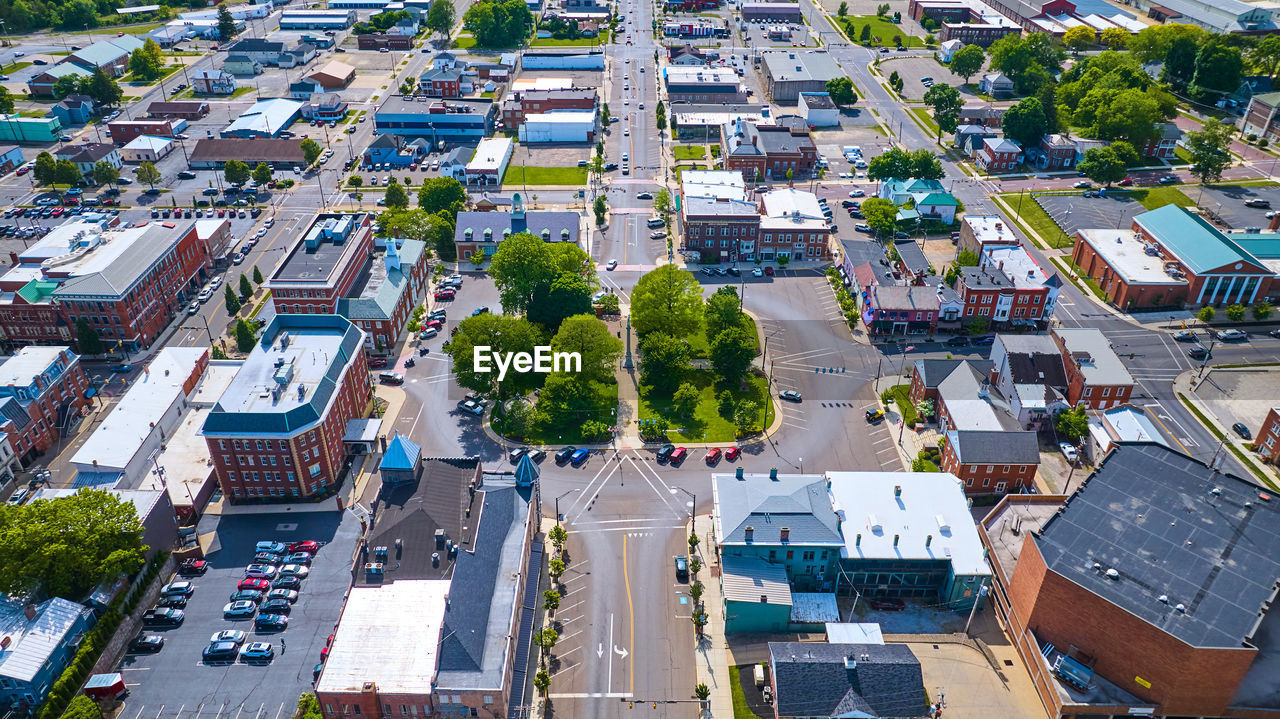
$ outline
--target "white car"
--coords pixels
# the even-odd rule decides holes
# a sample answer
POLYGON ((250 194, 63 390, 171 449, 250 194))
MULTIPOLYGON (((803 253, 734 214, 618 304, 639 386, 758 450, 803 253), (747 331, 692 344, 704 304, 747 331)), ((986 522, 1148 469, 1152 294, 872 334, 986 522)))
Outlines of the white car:
POLYGON ((215 291, 221 284, 223 280, 222 275, 213 277, 208 286, 211 291, 215 291))
POLYGON ((231 618, 242 618, 251 617, 257 612, 257 606, 254 602, 247 600, 241 600, 225 604, 223 611, 224 617, 231 618))
POLYGON ((309 573, 309 568, 300 564, 286 564, 280 568, 279 573, 281 577, 288 576, 296 576, 301 579, 307 577, 309 573))
POLYGON ((266 233, 266 229, 265 228, 261 228, 257 231, 256 236, 259 238, 264 237, 266 233))
POLYGON ((754 267, 751 274, 755 277, 763 277, 763 272, 760 267, 754 267))
POLYGON ((187 315, 194 315, 198 313, 201 305, 201 300, 193 300, 189 305, 187 309, 187 315))
POLYGON ((1235 329, 1228 329, 1217 332, 1215 336, 1220 341, 1226 342, 1229 341, 1241 341, 1247 339, 1248 335, 1246 332, 1235 329))
POLYGON ((213 294, 213 290, 209 288, 205 288, 198 294, 197 301, 200 303, 206 302, 211 298, 213 294))
POLYGON ((274 654, 272 644, 268 642, 254 642, 244 647, 241 651, 240 655, 242 659, 247 661, 258 660, 268 660, 273 658, 274 654))
POLYGON ((1059 447, 1065 459, 1070 463, 1074 464, 1078 459, 1078 453, 1075 447, 1069 443, 1065 442, 1060 442, 1059 447))
POLYGON ((228 641, 239 644, 245 640, 247 635, 244 631, 236 630, 224 630, 211 635, 210 643, 222 641, 228 641))
POLYGON ((851 198, 865 197, 865 192, 860 189, 849 191, 848 196, 851 198))
POLYGON ((275 566, 264 564, 250 564, 245 571, 245 577, 250 578, 259 578, 270 579, 276 576, 277 570, 275 566))

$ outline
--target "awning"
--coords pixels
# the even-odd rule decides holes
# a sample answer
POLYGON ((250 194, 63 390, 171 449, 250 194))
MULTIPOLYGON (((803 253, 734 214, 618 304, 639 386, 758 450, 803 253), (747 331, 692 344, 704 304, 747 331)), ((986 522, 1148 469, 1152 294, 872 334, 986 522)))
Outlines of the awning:
POLYGON ((347 422, 343 442, 348 443, 373 443, 377 441, 380 431, 382 420, 378 417, 368 419, 352 419, 347 422))

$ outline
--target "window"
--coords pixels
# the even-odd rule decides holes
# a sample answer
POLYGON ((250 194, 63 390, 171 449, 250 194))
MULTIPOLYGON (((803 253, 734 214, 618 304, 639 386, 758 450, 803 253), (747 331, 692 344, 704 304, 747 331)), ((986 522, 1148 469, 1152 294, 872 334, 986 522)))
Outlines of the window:
POLYGON ((988 473, 994 472, 994 465, 987 465, 986 470, 987 474, 988 473))
POLYGON ((311 465, 308 469, 310 476, 314 478, 318 476, 321 472, 320 464, 316 463, 311 465))
POLYGON ((769 550, 769 560, 772 561, 776 559, 776 550, 769 550))
POLYGON ((983 486, 984 488, 989 486, 990 484, 990 477, 986 477, 983 482, 983 486))
POLYGON ((1019 473, 1021 474, 1025 474, 1027 470, 1027 466, 1022 464, 1019 468, 1019 473))
POLYGON ((219 448, 222 450, 226 450, 226 444, 225 440, 219 440, 219 448))
POLYGON ((1005 492, 1006 482, 1002 481, 997 482, 995 489, 996 493, 1001 493, 1005 492))
POLYGON ((1093 388, 1091 387, 1086 387, 1083 394, 1086 397, 1091 397, 1093 393, 1093 388))
POLYGON ((1109 397, 1110 395, 1111 388, 1109 387, 1103 387, 1102 390, 1102 397, 1109 397))
POLYGON ((792 550, 788 550, 786 556, 786 560, 790 560, 794 559, 794 551, 792 550))
POLYGON ((1011 468, 1011 466, 1007 465, 1005 465, 1002 472, 1006 474, 1010 472, 1011 468))

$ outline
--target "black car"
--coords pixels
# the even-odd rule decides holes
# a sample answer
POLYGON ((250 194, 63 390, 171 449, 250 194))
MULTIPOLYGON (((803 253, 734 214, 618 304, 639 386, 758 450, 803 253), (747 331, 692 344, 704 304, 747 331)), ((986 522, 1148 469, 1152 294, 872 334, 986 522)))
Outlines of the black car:
POLYGON ((688 579, 688 559, 683 555, 676 556, 674 561, 676 577, 678 581, 684 581, 688 579))
POLYGON ((980 337, 972 338, 972 344, 977 346, 992 345, 995 340, 995 336, 984 336, 980 337))
POLYGON ((741 276, 741 270, 736 266, 729 266, 726 270, 728 274, 736 277, 741 276))
POLYGON ((254 555, 253 563, 273 564, 277 565, 282 563, 282 555, 268 552, 259 552, 254 555))
POLYGON ((555 455, 555 463, 562 465, 568 462, 576 450, 576 447, 570 446, 558 451, 555 455))
POLYGON ((947 340, 945 344, 948 346, 957 347, 969 346, 970 342, 969 338, 965 336, 953 336, 947 340))
POLYGON ((870 607, 875 610, 882 611, 899 611, 905 609, 905 604, 901 599, 893 598, 873 598, 868 600, 870 607))
POLYGON ((142 622, 143 626, 177 626, 183 623, 185 613, 181 610, 172 608, 152 608, 143 613, 142 622))
POLYGON ((272 599, 261 604, 259 611, 268 614, 290 614, 292 607, 291 603, 284 599, 272 599))
POLYGON ((153 634, 141 634, 129 643, 129 651, 136 653, 154 653, 160 651, 164 643, 164 639, 162 636, 153 634))
POLYGON ((1250 440, 1252 437, 1250 430, 1241 422, 1236 422, 1231 427, 1233 431, 1243 439, 1250 440))
POLYGON ((547 455, 546 450, 538 449, 534 449, 529 452, 529 456, 535 463, 539 463, 543 461, 547 455))
POLYGON ((187 596, 172 595, 170 596, 161 597, 157 603, 157 607, 174 608, 185 608, 187 603, 187 596))
POLYGON ((657 461, 664 462, 668 460, 671 454, 675 449, 674 444, 666 444, 659 449, 656 456, 657 461))
POLYGON ((288 621, 288 617, 281 614, 259 614, 255 619, 255 627, 259 630, 283 630, 287 627, 288 621))
POLYGON ((614 162, 609 162, 604 165, 604 171, 613 171, 618 169, 618 164, 614 162))
POLYGON ((1253 208, 1270 208, 1271 204, 1269 200, 1258 198, 1252 198, 1244 202, 1245 206, 1253 208))
POLYGON ((202 653, 202 657, 205 662, 220 662, 233 661, 237 658, 239 651, 239 647, 235 642, 227 641, 219 641, 211 644, 204 649, 202 653))
POLYGON ((1211 359, 1211 352, 1206 348, 1197 346, 1189 349, 1187 353, 1190 358, 1195 359, 1211 359))
POLYGON ((284 576, 278 578, 271 583, 271 587, 274 589, 284 588, 285 589, 298 589, 301 585, 301 580, 299 577, 292 575, 284 576))

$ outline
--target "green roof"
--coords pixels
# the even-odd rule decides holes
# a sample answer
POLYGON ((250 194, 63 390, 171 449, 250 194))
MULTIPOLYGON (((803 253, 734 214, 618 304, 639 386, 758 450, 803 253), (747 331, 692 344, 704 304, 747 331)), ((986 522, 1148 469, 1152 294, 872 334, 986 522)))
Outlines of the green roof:
POLYGON ((1238 262, 1246 262, 1263 270, 1257 259, 1201 217, 1181 207, 1171 204, 1136 216, 1134 220, 1156 238, 1195 273, 1200 274, 1238 262))
POLYGON ((1280 234, 1272 232, 1257 234, 1234 233, 1229 236, 1239 246, 1253 256, 1261 260, 1269 260, 1280 259, 1280 234))
POLYGON ((16 292, 29 304, 39 304, 45 300, 60 286, 57 282, 33 279, 16 292))
POLYGON ((952 194, 943 192, 933 192, 921 199, 916 199, 917 206, 924 205, 947 205, 958 206, 959 202, 952 194))

